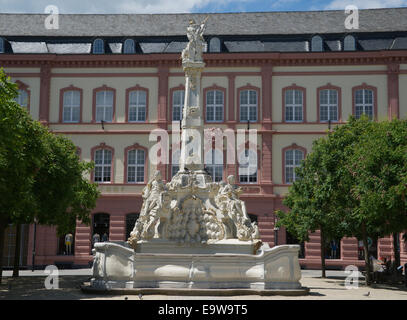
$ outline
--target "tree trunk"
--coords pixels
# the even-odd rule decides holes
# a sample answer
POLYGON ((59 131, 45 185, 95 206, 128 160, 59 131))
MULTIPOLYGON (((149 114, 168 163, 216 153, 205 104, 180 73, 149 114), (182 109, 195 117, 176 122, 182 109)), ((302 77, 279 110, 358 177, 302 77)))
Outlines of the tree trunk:
POLYGON ((399 239, 399 234, 397 233, 393 233, 393 251, 394 249, 395 268, 399 267, 401 263, 400 258, 399 244, 398 237, 399 239))
POLYGON ((322 278, 326 278, 326 273, 325 256, 325 241, 324 234, 322 228, 320 230, 320 234, 321 254, 321 264, 322 278))
POLYGON ((368 248, 368 244, 366 228, 365 223, 362 223, 362 237, 364 249, 365 262, 366 280, 366 285, 369 286, 370 286, 371 282, 371 275, 370 260, 368 248))
POLYGON ((16 236, 15 245, 14 262, 13 273, 12 277, 17 277, 19 276, 20 260, 20 252, 21 228, 21 224, 17 223, 15 227, 16 227, 16 236))
MULTIPOLYGON (((3 262, 3 258, 4 240, 6 226, 6 223, 1 219, 0 220, 0 285, 2 281, 3 262)), ((0 214, 1 216, 1 212, 0 214)))

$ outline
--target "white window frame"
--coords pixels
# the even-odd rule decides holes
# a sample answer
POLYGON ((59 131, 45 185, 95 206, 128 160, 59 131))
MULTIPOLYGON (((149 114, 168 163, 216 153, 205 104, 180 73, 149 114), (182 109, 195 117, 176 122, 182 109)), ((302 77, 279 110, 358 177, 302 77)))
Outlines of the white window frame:
POLYGON ((145 165, 146 154, 145 150, 141 149, 132 149, 127 151, 127 183, 144 183, 145 181, 145 165), (134 177, 135 177, 134 181, 130 181, 130 173, 129 175, 130 168, 134 168, 134 177), (130 154, 131 152, 135 152, 135 163, 130 163, 130 154), (139 153, 142 153, 142 163, 138 163, 139 155, 139 153), (140 172, 142 172, 142 176, 138 176, 140 172), (139 171, 139 169, 140 168, 143 170, 139 171))
POLYGON ((220 90, 212 89, 214 90, 208 90, 206 93, 206 122, 223 122, 224 120, 224 92, 220 90), (209 99, 208 97, 211 92, 212 94, 212 91, 214 95, 212 104, 209 103, 209 99), (220 95, 222 99, 222 100, 221 104, 217 103, 217 96, 220 95), (217 119, 217 112, 220 108, 221 112, 220 111, 221 118, 217 119), (211 114, 212 118, 212 120, 208 119, 209 114, 210 116, 211 114), (209 112, 210 108, 212 112, 209 112))
POLYGON ((257 90, 251 89, 245 89, 240 91, 239 98, 239 106, 240 122, 249 122, 247 121, 253 122, 257 122, 258 120, 258 101, 259 99, 257 90), (254 104, 250 103, 250 93, 254 91, 256 99, 256 103, 254 104), (246 104, 242 103, 242 94, 247 94, 247 99, 248 103, 246 104), (251 112, 249 112, 253 109, 255 109, 255 113, 256 115, 255 119, 250 119, 251 112), (242 117, 244 113, 242 111, 243 108, 247 108, 246 114, 247 118, 248 119, 243 119, 242 117))
POLYGON ((65 91, 63 94, 63 108, 62 112, 63 122, 66 123, 76 123, 80 122, 80 95, 80 91, 76 90, 68 90, 70 91, 65 91), (79 97, 78 105, 73 104, 73 97, 74 93, 78 93, 79 97), (66 94, 71 94, 71 105, 68 105, 66 104, 65 95, 68 95, 66 94), (73 120, 73 116, 74 112, 73 112, 75 108, 78 109, 78 118, 77 120, 73 120), (69 115, 70 113, 70 119, 65 119, 65 109, 68 108, 70 109, 69 115))
POLYGON ((210 175, 211 175, 213 182, 219 182, 223 180, 223 153, 221 150, 215 149, 210 149, 205 155, 205 166, 210 175), (216 175, 218 174, 220 170, 220 175, 216 175))
POLYGON ((258 156, 256 152, 250 149, 245 149, 244 151, 246 159, 248 157, 250 152, 254 153, 254 154, 256 161, 257 159, 255 169, 256 167, 256 173, 254 174, 244 173, 246 174, 241 174, 241 169, 248 170, 245 168, 250 168, 250 160, 247 164, 242 164, 241 153, 240 155, 238 161, 239 159, 238 173, 239 179, 239 183, 242 184, 257 184, 258 182, 258 156), (255 182, 254 180, 255 177, 255 182))
POLYGON ((182 119, 182 112, 184 104, 185 98, 185 91, 183 90, 175 90, 173 91, 172 104, 172 121, 181 121, 182 119), (175 101, 175 95, 180 93, 181 95, 180 101, 181 99, 181 104, 176 104, 175 101), (178 114, 177 113, 176 110, 178 110, 179 115, 179 119, 175 119, 174 115, 178 114))
POLYGON ((320 115, 320 122, 337 121, 338 121, 339 117, 339 110, 338 106, 339 100, 339 95, 338 90, 334 89, 321 89, 319 92, 319 103, 320 111, 319 109, 320 115), (327 99, 327 103, 322 103, 322 94, 324 91, 328 91, 327 99), (328 119, 322 119, 322 108, 326 108, 327 110, 328 119), (336 97, 336 103, 331 103, 331 93, 335 91, 336 97), (336 119, 331 119, 331 110, 332 108, 336 109, 336 119))
POLYGON ((147 114, 147 92, 144 90, 133 90, 128 93, 129 95, 128 99, 129 103, 128 110, 128 118, 129 122, 146 122, 147 114), (136 95, 136 103, 134 104, 131 103, 131 96, 134 92, 136 95), (141 93, 145 95, 145 100, 144 104, 140 103, 140 95, 141 93), (132 109, 135 109, 136 119, 131 120, 131 113, 132 109), (140 109, 144 109, 144 119, 139 119, 140 113, 140 109))
POLYGON ((375 94, 374 90, 370 89, 363 88, 361 89, 357 89, 355 92, 354 100, 355 108, 355 118, 358 119, 364 114, 365 114, 371 119, 375 118, 374 117, 375 100, 374 94, 375 94), (366 103, 366 94, 368 91, 371 92, 372 96, 371 103, 366 103), (357 99, 356 98, 359 91, 362 91, 362 99, 362 103, 357 103, 357 99), (366 109, 367 107, 371 107, 371 114, 366 113, 366 109), (358 115, 358 108, 362 108, 362 113, 358 115))
POLYGON ((285 175, 285 179, 284 183, 287 184, 291 184, 297 180, 299 176, 296 176, 296 168, 297 168, 301 166, 301 162, 304 158, 304 151, 297 149, 289 149, 285 151, 284 157, 285 161, 284 165, 285 175), (292 163, 288 164, 288 153, 292 151, 292 163), (287 169, 291 168, 292 170, 292 178, 290 182, 291 175, 288 175, 288 170, 287 169), (298 154, 302 154, 300 158, 296 158, 298 154))
POLYGON ((112 179, 112 169, 113 153, 111 150, 107 149, 98 149, 93 152, 95 152, 94 157, 95 166, 94 171, 94 182, 101 183, 111 183, 112 179), (101 177, 100 175, 101 180, 100 181, 96 179, 97 177, 96 173, 97 173, 96 167, 97 168, 101 168, 101 177), (97 158, 98 152, 102 152, 101 163, 97 163, 97 158), (107 153, 110 152, 110 163, 104 163, 107 159, 107 153), (110 179, 105 181, 105 177, 110 177, 110 179))
POLYGON ((285 102, 284 111, 285 122, 303 122, 304 120, 304 94, 303 90, 297 89, 287 89, 284 94, 285 98, 285 102), (301 119, 297 119, 296 116, 296 112, 295 112, 297 108, 301 108, 301 119), (301 97, 301 103, 296 103, 296 92, 299 92, 301 97), (288 103, 287 95, 291 93, 292 95, 293 103, 288 103), (287 111, 290 111, 292 119, 287 119, 287 111))
POLYGON ((101 122, 102 120, 105 122, 111 122, 113 121, 113 117, 114 107, 113 109, 115 96, 113 90, 102 90, 96 92, 95 103, 96 107, 95 108, 95 117, 97 122, 101 122), (110 105, 107 104, 107 98, 106 100, 107 94, 108 92, 112 94, 112 104, 110 105), (103 103, 100 105, 98 105, 98 101, 97 96, 101 94, 103 94, 103 103), (98 109, 99 109, 102 108, 103 110, 103 119, 98 119, 98 109), (106 111, 110 108, 111 110, 111 119, 109 120, 106 119, 106 111))

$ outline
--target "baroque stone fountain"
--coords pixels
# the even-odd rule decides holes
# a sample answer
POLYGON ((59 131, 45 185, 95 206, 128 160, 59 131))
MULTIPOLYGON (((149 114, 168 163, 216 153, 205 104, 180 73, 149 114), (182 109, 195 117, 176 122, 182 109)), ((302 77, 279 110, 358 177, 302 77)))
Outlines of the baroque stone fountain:
POLYGON ((106 290, 114 289, 155 288, 235 289, 274 290, 305 292, 300 283, 301 274, 298 259, 299 246, 293 245, 278 246, 270 249, 268 245, 261 242, 257 225, 251 221, 247 213, 245 204, 239 197, 243 190, 235 185, 234 176, 228 176, 227 182, 213 183, 211 177, 205 170, 203 162, 203 151, 201 140, 203 136, 203 109, 200 105, 201 73, 205 65, 203 58, 205 20, 200 25, 191 20, 187 29, 188 43, 182 54, 182 63, 186 78, 185 97, 182 122, 180 168, 177 174, 166 184, 162 181, 161 174, 158 170, 142 192, 143 202, 141 212, 128 241, 124 243, 105 242, 95 244, 94 252, 93 275, 90 288, 106 290))

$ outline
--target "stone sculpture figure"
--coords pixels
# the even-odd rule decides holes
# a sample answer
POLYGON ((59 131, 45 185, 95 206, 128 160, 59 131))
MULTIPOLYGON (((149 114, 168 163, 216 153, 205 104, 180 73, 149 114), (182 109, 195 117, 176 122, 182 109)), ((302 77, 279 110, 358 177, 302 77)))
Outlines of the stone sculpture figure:
POLYGON ((241 187, 237 187, 235 183, 235 177, 231 175, 227 177, 227 184, 223 183, 216 198, 216 202, 221 210, 226 211, 229 217, 233 222, 236 228, 236 235, 239 240, 245 240, 258 239, 259 237, 258 227, 255 223, 251 223, 251 221, 247 213, 247 210, 244 201, 240 200, 239 198, 242 191, 241 187))
POLYGON ((166 209, 163 205, 164 194, 167 189, 162 180, 161 173, 160 171, 156 171, 152 179, 151 179, 143 190, 142 195, 143 199, 143 203, 139 218, 136 222, 135 226, 130 235, 129 242, 134 246, 137 241, 141 239, 150 239, 154 237, 155 233, 155 228, 160 219, 162 212, 166 209))
POLYGON ((189 42, 186 47, 182 52, 182 59, 183 63, 186 62, 203 62, 202 54, 204 46, 204 41, 203 34, 206 28, 205 23, 207 21, 208 17, 199 25, 197 24, 194 19, 191 19, 187 28, 187 35, 189 42))

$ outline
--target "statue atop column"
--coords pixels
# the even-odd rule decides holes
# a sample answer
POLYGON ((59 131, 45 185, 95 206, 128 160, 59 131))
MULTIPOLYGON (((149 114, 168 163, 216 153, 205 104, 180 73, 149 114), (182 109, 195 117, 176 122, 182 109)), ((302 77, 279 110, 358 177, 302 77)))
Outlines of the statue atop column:
POLYGON ((205 41, 203 37, 203 34, 206 28, 205 24, 208 18, 208 16, 201 24, 197 24, 194 19, 190 19, 189 24, 187 28, 187 35, 189 42, 186 47, 182 52, 182 60, 183 64, 187 62, 203 62, 202 51, 203 53, 204 45, 205 41))
POLYGON ((136 249, 138 241, 153 241, 157 239, 180 243, 199 243, 216 242, 220 240, 235 239, 243 241, 252 241, 260 238, 257 225, 250 221, 244 201, 239 199, 242 190, 235 185, 234 176, 229 176, 227 182, 215 183, 210 175, 205 169, 203 158, 203 110, 201 98, 201 73, 205 65, 203 60, 204 36, 206 18, 200 25, 191 19, 187 28, 188 44, 182 53, 182 64, 185 74, 185 96, 183 110, 180 159, 179 170, 166 185, 162 180, 160 172, 157 171, 142 192, 143 202, 139 218, 128 240, 132 247, 136 249))

